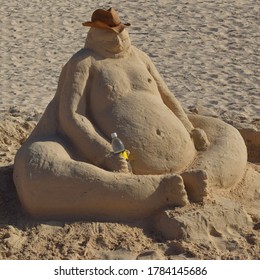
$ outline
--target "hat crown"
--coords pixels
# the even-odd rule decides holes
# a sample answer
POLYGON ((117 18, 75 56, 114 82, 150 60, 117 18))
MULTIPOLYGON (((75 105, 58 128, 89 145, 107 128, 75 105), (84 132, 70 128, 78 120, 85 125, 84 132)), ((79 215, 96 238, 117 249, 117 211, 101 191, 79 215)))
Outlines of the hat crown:
POLYGON ((111 8, 107 10, 99 9, 93 12, 91 19, 91 21, 88 21, 83 23, 82 22, 83 26, 89 26, 91 27, 108 29, 115 31, 117 33, 119 33, 123 31, 125 27, 130 26, 130 24, 128 23, 123 24, 120 19, 117 13, 114 9, 115 8, 111 8))
POLYGON ((99 9, 93 12, 91 19, 93 21, 91 22, 100 21, 106 24, 111 27, 117 26, 122 23, 121 22, 119 17, 116 11, 112 8, 111 8, 107 10, 99 9))

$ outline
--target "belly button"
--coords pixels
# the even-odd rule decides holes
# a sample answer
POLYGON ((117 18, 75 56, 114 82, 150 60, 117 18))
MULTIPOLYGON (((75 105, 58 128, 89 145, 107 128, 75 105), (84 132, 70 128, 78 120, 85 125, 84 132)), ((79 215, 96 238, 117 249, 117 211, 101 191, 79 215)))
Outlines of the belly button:
POLYGON ((151 83, 152 81, 152 79, 150 78, 148 78, 148 82, 151 83))
POLYGON ((163 139, 164 139, 164 135, 162 131, 160 129, 156 129, 156 134, 162 138, 163 139))

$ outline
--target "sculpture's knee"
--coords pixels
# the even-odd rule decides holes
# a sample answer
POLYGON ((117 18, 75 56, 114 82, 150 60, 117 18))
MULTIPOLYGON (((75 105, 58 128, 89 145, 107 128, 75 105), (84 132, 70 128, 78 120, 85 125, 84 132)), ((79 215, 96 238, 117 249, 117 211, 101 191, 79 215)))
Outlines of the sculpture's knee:
POLYGON ((209 184, 212 186, 224 187, 226 188, 236 184, 242 179, 246 168, 247 158, 247 149, 243 139, 238 130, 226 123, 218 119, 196 115, 190 115, 189 117, 194 126, 204 130, 210 142, 210 146, 207 150, 199 153, 191 168, 198 169, 202 169, 207 171, 209 179, 209 184))
POLYGON ((29 212, 33 212, 29 209, 35 204, 37 204, 37 197, 36 193, 40 194, 39 190, 44 188, 44 186, 48 184, 55 173, 57 162, 61 162, 65 159, 69 159, 69 155, 67 154, 65 150, 58 142, 44 141, 39 141, 37 142, 29 143, 25 143, 19 150, 16 155, 14 165, 13 178, 18 195, 19 198, 23 206, 29 212))

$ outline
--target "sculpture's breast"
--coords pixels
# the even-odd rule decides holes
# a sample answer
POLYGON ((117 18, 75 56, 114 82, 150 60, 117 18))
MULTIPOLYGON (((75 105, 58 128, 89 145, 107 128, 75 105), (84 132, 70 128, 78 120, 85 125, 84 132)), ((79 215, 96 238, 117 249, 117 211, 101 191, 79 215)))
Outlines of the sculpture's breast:
POLYGON ((126 58, 110 59, 102 60, 101 62, 97 62, 94 68, 94 78, 93 89, 98 96, 101 97, 100 94, 106 94, 106 96, 112 100, 121 96, 125 96, 129 94, 132 94, 138 91, 146 90, 153 94, 160 95, 158 91, 157 86, 153 78, 150 73, 147 69, 146 65, 139 59, 134 55, 126 58))

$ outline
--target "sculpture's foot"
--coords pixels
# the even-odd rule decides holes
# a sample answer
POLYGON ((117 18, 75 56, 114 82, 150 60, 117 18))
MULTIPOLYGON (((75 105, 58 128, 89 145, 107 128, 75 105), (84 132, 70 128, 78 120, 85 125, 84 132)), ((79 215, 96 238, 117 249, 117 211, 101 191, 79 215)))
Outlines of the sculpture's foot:
POLYGON ((185 187, 186 190, 190 201, 193 202, 202 202, 203 198, 207 196, 208 179, 207 172, 203 170, 192 170, 182 173, 181 175, 183 179, 185 187))
POLYGON ((163 178, 160 185, 160 189, 164 192, 164 194, 166 197, 166 205, 169 206, 183 206, 189 203, 188 198, 187 192, 186 192, 183 180, 181 176, 177 175, 167 175, 167 176, 163 178))

